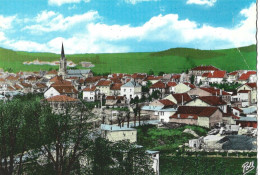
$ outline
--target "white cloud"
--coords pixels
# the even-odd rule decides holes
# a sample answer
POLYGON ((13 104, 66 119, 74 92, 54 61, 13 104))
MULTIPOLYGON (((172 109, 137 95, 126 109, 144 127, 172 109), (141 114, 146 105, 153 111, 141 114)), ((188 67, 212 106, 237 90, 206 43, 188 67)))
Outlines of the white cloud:
POLYGON ((61 5, 65 4, 76 3, 80 3, 82 1, 86 3, 90 2, 90 0, 48 0, 48 4, 51 5, 61 6, 61 5))
POLYGON ((214 6, 214 4, 215 4, 217 0, 189 0, 185 3, 190 4, 205 5, 210 6, 214 6))
POLYGON ((134 5, 138 3, 143 2, 156 1, 160 1, 158 0, 125 0, 126 3, 129 3, 134 5))
POLYGON ((12 22, 15 20, 16 16, 11 16, 5 17, 1 15, 0 16, 0 29, 5 30, 6 29, 10 29, 12 26, 12 22))
POLYGON ((6 40, 6 38, 4 32, 0 32, 0 41, 6 40))
POLYGON ((187 45, 202 49, 218 49, 245 46, 256 43, 255 35, 256 31, 256 5, 254 2, 251 6, 240 11, 240 15, 244 18, 238 24, 233 27, 228 28, 222 27, 214 27, 210 25, 197 23, 188 19, 180 20, 178 14, 159 15, 152 18, 142 25, 134 27, 130 25, 110 25, 97 22, 94 19, 100 18, 97 12, 93 11, 84 14, 67 17, 55 12, 49 11, 44 11, 32 20, 37 24, 26 27, 31 30, 50 32, 53 31, 65 30, 74 25, 83 23, 84 28, 79 31, 73 32, 69 37, 56 37, 52 38, 47 42, 43 44, 25 40, 8 40, 0 29, 0 39, 4 40, 5 46, 19 50, 49 52, 59 53, 61 42, 64 42, 66 49, 66 53, 96 53, 105 52, 109 53, 116 52, 127 52, 132 51, 128 42, 130 40, 137 44, 156 42, 160 43, 164 42, 171 43, 172 46, 177 45, 187 45))
POLYGON ((68 29, 68 28, 80 23, 81 24, 83 24, 94 20, 98 18, 99 16, 97 11, 90 11, 83 14, 66 17, 65 18, 62 14, 56 13, 52 11, 42 11, 41 13, 37 15, 35 19, 36 22, 37 23, 29 26, 27 26, 23 29, 27 29, 33 32, 33 33, 38 32, 43 32, 60 31, 64 31, 68 29))
POLYGON ((232 28, 217 27, 213 27, 209 25, 199 24, 195 22, 188 19, 182 20, 179 19, 177 14, 169 14, 164 16, 160 15, 152 18, 142 26, 134 27, 127 25, 119 26, 121 25, 109 25, 97 23, 97 24, 92 23, 88 25, 88 29, 89 35, 97 40, 103 40, 116 41, 130 39, 135 39, 139 41, 164 41, 168 42, 185 44, 188 43, 197 43, 200 48, 209 49, 209 46, 215 47, 211 49, 224 48, 228 45, 218 45, 215 43, 221 42, 225 42, 230 43, 228 47, 238 47, 253 44, 257 41, 255 40, 256 26, 256 5, 252 4, 248 9, 243 9, 240 14, 244 16, 246 20, 243 20, 236 26, 232 28))

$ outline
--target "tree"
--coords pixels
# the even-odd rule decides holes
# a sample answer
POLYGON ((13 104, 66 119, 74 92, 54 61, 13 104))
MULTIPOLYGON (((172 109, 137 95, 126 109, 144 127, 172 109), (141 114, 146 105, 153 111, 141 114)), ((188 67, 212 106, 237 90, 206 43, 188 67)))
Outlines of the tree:
MULTIPOLYGON (((91 119, 92 115, 84 105, 80 103, 76 104, 64 103, 62 105, 63 109, 61 113, 54 112, 50 114, 49 112, 43 112, 41 116, 38 121, 39 123, 37 132, 40 137, 39 141, 42 146, 39 149, 38 147, 36 156, 41 158, 41 159, 45 160, 45 164, 49 163, 56 175, 67 175, 78 169, 80 165, 80 169, 86 169, 87 166, 85 166, 79 163, 87 157, 88 149, 90 145, 90 139, 89 131, 91 128, 91 122, 88 120, 91 119)), ((44 103, 42 106, 43 110, 48 109, 48 104, 44 103)))
POLYGON ((195 77, 193 74, 190 78, 190 81, 192 85, 193 83, 194 85, 195 77))
POLYGON ((117 174, 132 175, 145 174, 150 175, 154 174, 151 164, 151 159, 146 152, 144 148, 137 147, 136 145, 127 141, 121 141, 112 143, 102 138, 97 138, 94 142, 94 146, 92 147, 91 156, 90 156, 93 161, 92 164, 92 174, 106 175, 109 174, 117 174))
POLYGON ((151 68, 148 73, 148 75, 154 75, 154 72, 151 68))
POLYGON ((165 73, 166 72, 160 71, 158 74, 158 76, 163 76, 165 73))

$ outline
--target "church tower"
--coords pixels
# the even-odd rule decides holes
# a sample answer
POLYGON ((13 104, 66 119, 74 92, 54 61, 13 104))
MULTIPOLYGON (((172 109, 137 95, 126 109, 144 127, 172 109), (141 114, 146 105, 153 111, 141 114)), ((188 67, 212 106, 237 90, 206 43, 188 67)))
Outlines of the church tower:
POLYGON ((67 62, 65 56, 63 44, 62 42, 61 55, 59 68, 58 75, 63 77, 64 79, 66 77, 67 71, 66 66, 67 68, 67 62))

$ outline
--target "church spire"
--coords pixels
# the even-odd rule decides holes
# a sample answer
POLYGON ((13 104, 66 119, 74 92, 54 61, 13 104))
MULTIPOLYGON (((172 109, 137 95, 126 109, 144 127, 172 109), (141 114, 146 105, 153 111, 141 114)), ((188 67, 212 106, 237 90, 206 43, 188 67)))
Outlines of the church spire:
POLYGON ((64 58, 65 56, 63 44, 62 42, 61 55, 61 57, 64 58))

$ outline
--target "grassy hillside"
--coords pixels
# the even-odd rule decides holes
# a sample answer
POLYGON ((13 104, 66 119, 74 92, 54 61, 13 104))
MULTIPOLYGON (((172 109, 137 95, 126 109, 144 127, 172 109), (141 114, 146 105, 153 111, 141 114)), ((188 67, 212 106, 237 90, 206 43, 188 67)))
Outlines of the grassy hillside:
MULTIPOLYGON (((66 55, 66 58, 76 63, 83 61, 89 61, 95 64, 95 67, 91 69, 97 73, 113 72, 124 73, 147 72, 151 69, 156 73, 163 71, 168 73, 170 72, 174 72, 178 73, 198 65, 213 65, 221 69, 229 71, 240 69, 249 69, 256 70, 256 45, 251 45, 251 46, 239 48, 220 50, 203 50, 184 48, 178 48, 170 49, 165 51, 157 52, 129 53, 101 54, 82 54, 66 55)), ((38 65, 23 65, 23 61, 31 61, 37 59, 44 61, 52 61, 60 59, 60 54, 46 53, 33 53, 16 51, 0 48, 0 68, 8 69, 14 72, 23 71, 31 71, 48 70, 52 68, 57 68, 57 67, 46 65, 42 66, 38 65)), ((66 47, 65 49, 65 55, 66 53, 66 47)), ((82 68, 79 65, 78 68, 82 68)))

